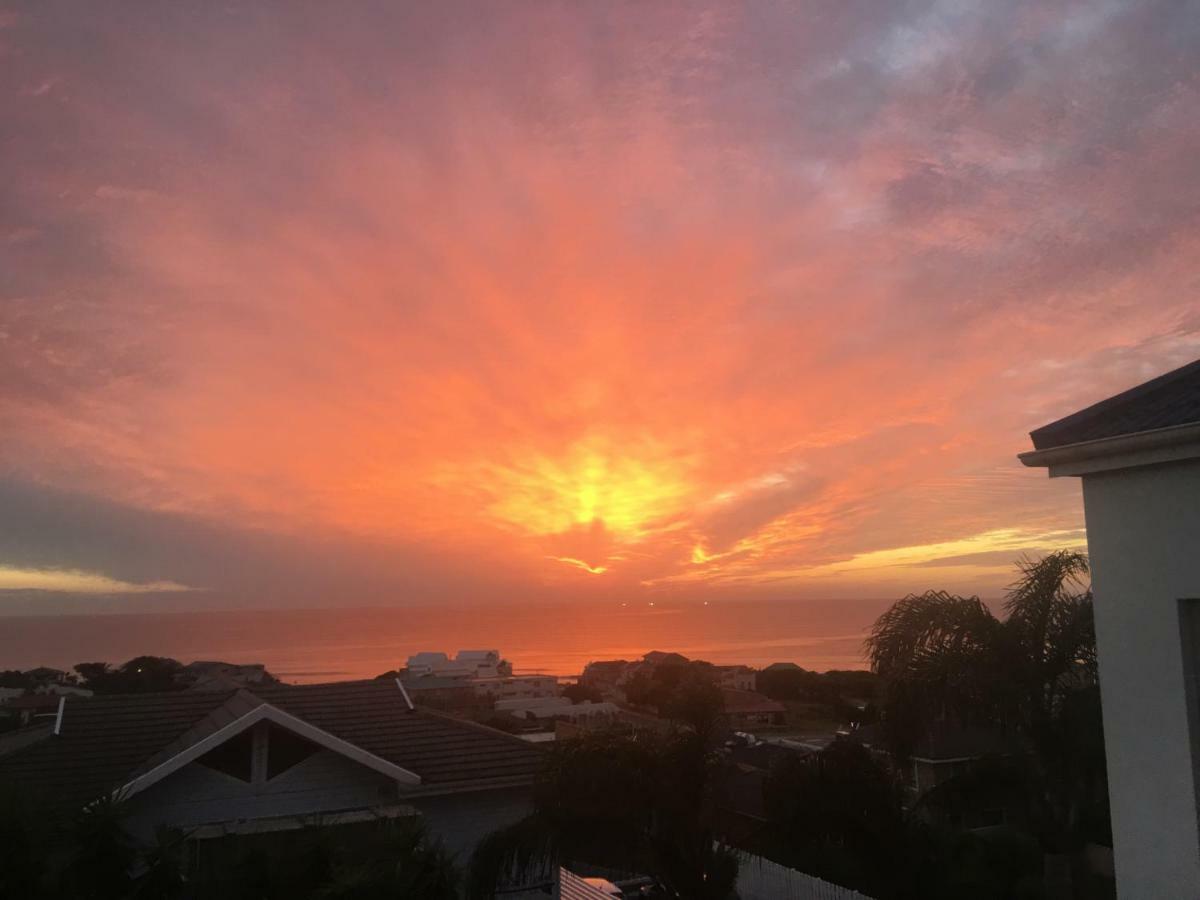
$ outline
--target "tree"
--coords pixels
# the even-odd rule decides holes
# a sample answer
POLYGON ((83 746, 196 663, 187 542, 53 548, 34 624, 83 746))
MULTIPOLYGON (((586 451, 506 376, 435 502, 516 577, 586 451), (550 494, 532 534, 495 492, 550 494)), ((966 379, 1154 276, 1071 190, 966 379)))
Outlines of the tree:
POLYGON ((99 694, 159 692, 180 690, 187 686, 178 678, 184 667, 179 661, 170 658, 151 656, 139 656, 130 660, 114 670, 107 663, 99 662, 79 663, 74 668, 81 677, 83 686, 99 694))
POLYGON ((408 821, 384 821, 366 835, 360 835, 352 852, 343 847, 341 853, 335 854, 331 875, 312 896, 314 900, 371 900, 403 897, 426 898, 430 900, 458 900, 459 875, 450 857, 440 843, 430 839, 422 824, 408 821))
POLYGON ((634 705, 652 707, 663 717, 688 726, 703 737, 710 738, 718 725, 723 703, 711 664, 700 661, 687 662, 667 662, 639 670, 625 685, 626 698, 634 705))
POLYGON ((1100 730, 1093 613, 1086 556, 1074 551, 1059 551, 1037 561, 1021 560, 1018 579, 1008 590, 1004 605, 1005 619, 997 619, 977 597, 964 598, 938 591, 904 598, 877 619, 866 645, 873 669, 880 676, 879 715, 893 755, 905 759, 921 736, 938 724, 983 725, 1002 728, 1024 737, 1031 748, 1035 779, 1042 785, 1041 836, 1047 849, 1064 849, 1081 841, 1078 827, 1087 807, 1103 802, 1103 745, 1100 730))
POLYGON ((575 683, 564 686, 561 691, 561 695, 567 698, 574 704, 581 703, 585 701, 596 702, 602 702, 603 698, 601 694, 598 690, 591 686, 580 683, 575 683))
POLYGON ((130 895, 134 884, 131 872, 137 857, 137 850, 124 826, 125 806, 121 799, 105 795, 85 807, 69 824, 66 836, 69 850, 61 879, 66 895, 84 900, 118 900, 130 895))
POLYGON ((1083 581, 1087 572, 1086 556, 1063 550, 1036 562, 1024 560, 1019 563, 1021 577, 1009 588, 1004 608, 1008 618, 1000 622, 978 597, 963 598, 938 591, 909 596, 896 603, 875 622, 866 645, 872 668, 881 678, 880 715, 897 749, 936 722, 1008 726, 1039 742, 1071 692, 1095 683, 1095 646, 1091 596, 1083 581))
POLYGON ((900 787, 890 771, 859 745, 836 741, 826 749, 808 758, 790 757, 773 769, 764 789, 768 816, 774 826, 768 834, 768 852, 806 872, 879 896, 889 893, 883 889, 896 879, 905 861, 907 826, 902 808, 900 787))
POLYGON ((659 880, 673 896, 707 900, 723 900, 732 896, 737 874, 736 856, 714 845, 712 792, 717 763, 700 736, 689 730, 662 736, 631 736, 600 731, 552 746, 535 788, 533 813, 525 819, 484 839, 471 860, 469 896, 491 897, 499 884, 550 875, 558 865, 584 864, 645 873, 659 880))

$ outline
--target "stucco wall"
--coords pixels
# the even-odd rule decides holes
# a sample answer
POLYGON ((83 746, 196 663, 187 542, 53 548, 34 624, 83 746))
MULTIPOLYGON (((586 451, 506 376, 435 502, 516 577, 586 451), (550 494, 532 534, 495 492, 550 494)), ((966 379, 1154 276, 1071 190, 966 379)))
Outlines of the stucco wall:
POLYGON ((1122 899, 1200 896, 1200 849, 1178 604, 1182 598, 1200 598, 1200 460, 1083 476, 1083 487, 1096 607, 1096 621, 1118 885, 1122 899))

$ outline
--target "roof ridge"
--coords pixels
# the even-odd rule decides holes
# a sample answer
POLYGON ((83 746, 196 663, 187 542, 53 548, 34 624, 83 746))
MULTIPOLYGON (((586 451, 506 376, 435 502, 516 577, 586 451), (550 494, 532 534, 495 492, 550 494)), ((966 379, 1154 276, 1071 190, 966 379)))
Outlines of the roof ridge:
POLYGON ((241 687, 230 696, 197 720, 188 728, 157 751, 144 760, 130 772, 130 780, 153 769, 161 763, 177 755, 208 735, 241 718, 254 709, 267 704, 264 700, 241 687))

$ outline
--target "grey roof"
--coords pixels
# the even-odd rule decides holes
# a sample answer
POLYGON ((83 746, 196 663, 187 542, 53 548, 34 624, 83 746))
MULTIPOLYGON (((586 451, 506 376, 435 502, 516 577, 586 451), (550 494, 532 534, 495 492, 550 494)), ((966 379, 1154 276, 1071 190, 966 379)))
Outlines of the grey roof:
POLYGON ((1030 435, 1035 449, 1043 450, 1085 442, 1200 422, 1200 359, 1033 431, 1030 435))
POLYGON ((365 681, 299 686, 275 686, 246 691, 182 692, 67 698, 61 732, 0 758, 0 781, 10 781, 42 796, 53 808, 77 808, 127 782, 216 728, 257 698, 421 777, 423 790, 484 788, 494 783, 515 784, 531 782, 540 763, 542 750, 513 736, 426 710, 408 711, 394 682, 365 681))

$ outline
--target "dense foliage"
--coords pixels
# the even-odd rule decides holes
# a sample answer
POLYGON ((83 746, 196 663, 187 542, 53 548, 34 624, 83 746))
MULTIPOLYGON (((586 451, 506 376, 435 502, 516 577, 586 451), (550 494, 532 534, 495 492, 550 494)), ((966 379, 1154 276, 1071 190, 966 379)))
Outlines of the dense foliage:
POLYGON ((714 846, 713 793, 718 766, 702 738, 693 731, 683 730, 664 736, 630 736, 607 732, 594 733, 553 745, 535 791, 535 809, 528 818, 487 838, 476 851, 471 867, 470 896, 484 899, 508 879, 523 880, 561 864, 578 868, 597 867, 655 877, 673 896, 695 900, 723 900, 732 896, 738 868, 734 854, 714 846))
POLYGON ((125 828, 126 805, 106 798, 62 822, 44 815, 38 805, 9 786, 0 792, 0 897, 29 900, 327 900, 411 897, 446 900, 458 897, 459 875, 446 852, 412 820, 383 820, 351 826, 311 827, 265 835, 211 840, 187 846, 185 832, 162 828, 146 846, 135 843, 125 828))
POLYGON ((918 740, 932 729, 945 724, 999 728, 1026 740, 1031 752, 1027 760, 1041 789, 1042 801, 1035 828, 1048 849, 1076 850, 1087 836, 1081 825, 1105 819, 1104 761, 1092 602, 1087 582, 1087 559, 1077 552, 1060 551, 1037 561, 1020 562, 1020 577, 1007 593, 1004 620, 998 619, 977 597, 965 598, 937 592, 908 596, 894 605, 875 624, 867 644, 872 666, 881 678, 880 713, 887 740, 897 758, 907 757, 918 740))
POLYGON ((710 738, 718 726, 723 706, 720 690, 717 686, 713 667, 708 662, 684 660, 681 656, 677 662, 667 662, 638 670, 624 685, 625 696, 631 704, 654 709, 661 717, 686 726, 704 739, 710 738))
POLYGON ((115 668, 104 662, 86 662, 77 664, 74 668, 80 677, 80 686, 91 690, 98 694, 117 694, 170 691, 180 690, 187 686, 178 678, 184 667, 179 661, 170 658, 151 656, 138 656, 115 668))

